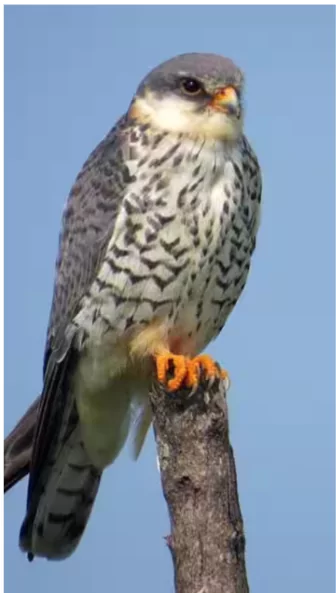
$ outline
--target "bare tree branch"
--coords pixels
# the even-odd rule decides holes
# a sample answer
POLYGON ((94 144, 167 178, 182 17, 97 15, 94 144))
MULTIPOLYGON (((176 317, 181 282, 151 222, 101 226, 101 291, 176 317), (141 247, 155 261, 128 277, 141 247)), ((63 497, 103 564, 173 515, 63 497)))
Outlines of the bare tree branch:
POLYGON ((168 507, 171 523, 171 535, 167 539, 174 563, 176 593, 249 593, 245 564, 245 541, 242 517, 239 504, 234 456, 229 440, 228 413, 223 382, 216 380, 212 386, 203 381, 196 393, 192 395, 186 389, 174 394, 165 391, 162 385, 154 384, 151 396, 154 428, 160 465, 163 491, 168 507))

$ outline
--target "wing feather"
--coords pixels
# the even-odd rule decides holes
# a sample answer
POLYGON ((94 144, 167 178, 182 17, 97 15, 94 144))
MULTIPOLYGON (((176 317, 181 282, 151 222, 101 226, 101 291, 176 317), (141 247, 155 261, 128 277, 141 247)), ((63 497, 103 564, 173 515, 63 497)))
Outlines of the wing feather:
POLYGON ((34 518, 40 496, 47 481, 53 459, 74 428, 71 423, 72 412, 74 408, 70 386, 71 378, 79 356, 75 346, 77 335, 71 322, 80 308, 82 299, 89 289, 100 266, 113 230, 116 218, 126 191, 126 185, 130 176, 125 175, 125 151, 128 145, 126 136, 131 131, 124 116, 92 153, 84 165, 71 190, 63 216, 52 303, 47 336, 43 370, 44 378, 43 390, 37 412, 35 407, 33 416, 37 417, 35 429, 31 430, 30 424, 26 437, 33 441, 32 447, 26 449, 21 469, 16 468, 16 476, 26 473, 28 464, 27 453, 31 454, 27 504, 27 516, 23 526, 28 532, 34 518))

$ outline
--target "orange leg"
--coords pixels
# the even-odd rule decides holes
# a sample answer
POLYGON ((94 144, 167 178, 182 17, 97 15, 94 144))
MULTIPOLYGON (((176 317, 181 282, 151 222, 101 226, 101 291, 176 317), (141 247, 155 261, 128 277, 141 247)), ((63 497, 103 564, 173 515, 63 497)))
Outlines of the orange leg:
POLYGON ((217 378, 225 380, 228 386, 228 375, 227 371, 220 369, 210 356, 203 354, 191 359, 181 355, 175 355, 167 351, 155 357, 157 376, 159 382, 166 385, 170 391, 177 391, 180 387, 185 386, 189 388, 194 388, 198 386, 201 375, 201 369, 204 372, 206 379, 217 378), (171 367, 174 374, 172 378, 167 380, 167 374, 171 367))
POLYGON ((197 387, 198 385, 201 374, 201 370, 203 370, 207 380, 218 378, 223 380, 228 381, 228 374, 226 370, 220 369, 214 360, 208 355, 203 354, 198 356, 197 356, 188 362, 188 370, 186 380, 186 385, 189 387, 197 387))
POLYGON ((179 355, 174 355, 168 351, 164 353, 159 355, 155 358, 157 374, 157 377, 160 383, 166 384, 170 391, 175 391, 179 389, 182 385, 184 380, 187 373, 187 368, 188 360, 185 356, 179 355), (167 374, 171 366, 173 367, 174 374, 173 378, 172 378, 167 381, 167 374))

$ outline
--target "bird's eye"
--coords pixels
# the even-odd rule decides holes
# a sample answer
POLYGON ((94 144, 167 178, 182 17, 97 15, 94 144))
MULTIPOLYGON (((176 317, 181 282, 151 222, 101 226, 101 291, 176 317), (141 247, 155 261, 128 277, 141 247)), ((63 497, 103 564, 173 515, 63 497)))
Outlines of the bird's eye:
POLYGON ((185 78, 181 80, 181 88, 183 92, 189 95, 194 95, 194 96, 200 93, 203 89, 203 88, 200 82, 195 79, 189 78, 185 78))

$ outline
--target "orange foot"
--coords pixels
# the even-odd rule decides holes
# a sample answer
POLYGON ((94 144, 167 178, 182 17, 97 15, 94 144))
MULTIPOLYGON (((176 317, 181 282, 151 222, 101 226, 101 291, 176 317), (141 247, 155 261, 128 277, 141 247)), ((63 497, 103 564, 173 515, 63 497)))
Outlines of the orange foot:
POLYGON ((157 373, 157 377, 160 383, 167 385, 169 391, 175 391, 184 385, 188 388, 196 388, 199 384, 202 370, 207 380, 218 378, 225 381, 228 388, 229 382, 227 371, 220 369, 211 357, 207 355, 200 355, 192 359, 186 357, 181 355, 175 355, 169 352, 164 353, 155 357, 157 373), (170 370, 173 374, 173 378, 167 380, 167 375, 170 370))

